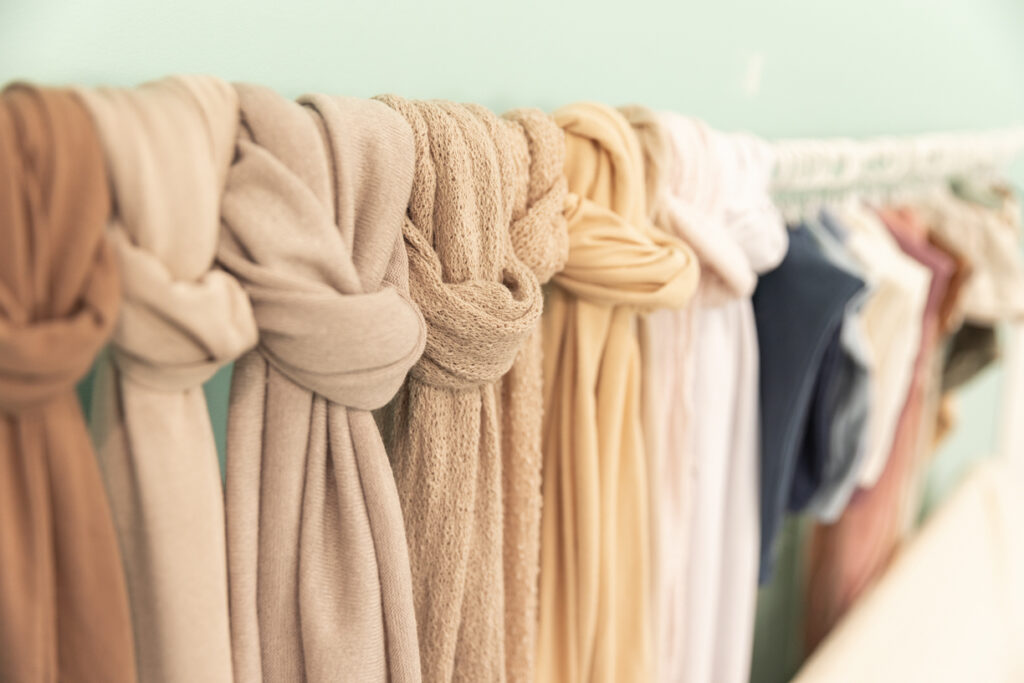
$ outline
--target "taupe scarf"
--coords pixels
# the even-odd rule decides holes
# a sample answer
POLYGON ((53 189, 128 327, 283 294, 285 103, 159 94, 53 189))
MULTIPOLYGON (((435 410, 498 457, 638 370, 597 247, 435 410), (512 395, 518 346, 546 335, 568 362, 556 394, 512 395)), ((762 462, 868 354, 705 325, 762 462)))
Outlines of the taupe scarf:
POLYGON ((380 99, 400 113, 412 127, 416 144, 416 172, 404 233, 409 254, 410 292, 422 309, 428 325, 427 350, 384 417, 386 441, 394 465, 409 539, 424 677, 428 681, 530 679, 536 625, 539 515, 540 350, 536 335, 542 304, 540 282, 561 268, 566 256, 565 183, 561 170, 562 136, 550 119, 539 112, 517 112, 502 120, 483 107, 445 102, 411 102, 391 95, 380 99), (503 386, 499 380, 513 368, 503 386))
POLYGON ((223 232, 218 258, 248 289, 260 332, 260 346, 236 363, 228 430, 227 509, 232 636, 236 679, 242 681, 419 681, 420 673, 408 554, 398 496, 385 451, 371 413, 390 399, 422 352, 426 331, 418 309, 407 299, 407 264, 401 229, 413 175, 413 144, 409 126, 380 102, 312 95, 295 104, 262 87, 238 86, 243 126, 223 200, 223 232))

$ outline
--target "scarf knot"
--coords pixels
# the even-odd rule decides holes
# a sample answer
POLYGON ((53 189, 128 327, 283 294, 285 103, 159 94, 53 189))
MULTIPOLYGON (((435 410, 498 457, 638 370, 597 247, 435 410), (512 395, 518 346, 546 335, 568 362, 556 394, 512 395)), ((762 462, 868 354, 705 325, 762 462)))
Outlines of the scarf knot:
POLYGON ((6 169, 0 187, 0 223, 3 227, 0 245, 0 411, 14 413, 40 405, 69 392, 88 370, 113 329, 120 300, 120 279, 113 254, 101 231, 110 212, 110 199, 102 174, 102 150, 87 114, 72 94, 17 85, 4 90, 0 112, 0 167, 6 169))
POLYGON ((220 223, 220 201, 238 130, 238 100, 231 86, 210 76, 174 76, 130 90, 106 88, 80 91, 103 138, 111 184, 117 210, 110 236, 120 262, 124 284, 124 305, 113 336, 113 358, 122 372, 144 386, 165 391, 179 391, 200 386, 222 366, 256 345, 257 331, 247 294, 235 279, 213 265, 220 223))
POLYGON ((220 261, 243 283, 251 299, 260 334, 260 351, 272 365, 292 381, 340 405, 371 411, 389 402, 421 354, 426 336, 422 315, 403 290, 407 289, 404 245, 398 234, 412 179, 413 151, 408 126, 390 110, 374 101, 311 95, 295 104, 262 87, 238 86, 246 128, 228 180, 223 212, 225 224, 219 254, 220 261))

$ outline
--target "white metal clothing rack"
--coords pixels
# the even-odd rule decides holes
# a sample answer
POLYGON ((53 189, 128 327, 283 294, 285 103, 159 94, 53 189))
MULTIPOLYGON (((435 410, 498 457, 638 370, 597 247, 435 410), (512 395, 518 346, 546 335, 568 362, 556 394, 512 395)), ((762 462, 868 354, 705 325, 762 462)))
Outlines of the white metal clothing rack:
MULTIPOLYGON (((1024 154, 1024 125, 1011 128, 984 132, 942 133, 910 137, 881 137, 858 140, 845 138, 780 140, 772 145, 777 159, 771 188, 778 199, 800 197, 932 183, 953 177, 995 173, 1006 169, 1014 159, 1024 154)), ((999 437, 999 452, 1013 460, 1024 479, 1024 325, 1017 324, 1008 336, 1006 379, 999 437)))

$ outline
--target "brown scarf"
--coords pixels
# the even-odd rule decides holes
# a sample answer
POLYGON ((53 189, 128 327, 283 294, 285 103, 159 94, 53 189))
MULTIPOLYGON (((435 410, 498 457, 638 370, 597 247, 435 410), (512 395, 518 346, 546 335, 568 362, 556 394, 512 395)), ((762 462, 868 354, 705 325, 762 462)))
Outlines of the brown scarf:
POLYGON ((255 345, 257 333, 248 297, 235 279, 213 265, 220 223, 220 199, 235 146, 238 124, 238 99, 229 84, 209 76, 172 77, 129 90, 111 89, 85 90, 81 93, 98 126, 105 148, 117 212, 112 235, 123 274, 125 301, 113 339, 113 353, 102 360, 97 370, 90 425, 96 441, 123 553, 131 601, 140 677, 148 683, 219 683, 232 680, 223 493, 215 443, 202 384, 219 368, 255 345))
POLYGON ((100 142, 85 109, 71 93, 16 86, 4 91, 0 108, 0 386, 0 681, 128 683, 136 680, 134 650, 126 588, 114 528, 96 461, 73 389, 111 333, 120 303, 120 283, 114 255, 102 236, 111 209, 100 142))
POLYGON ((428 323, 427 351, 382 419, 407 525, 425 681, 529 679, 535 627, 539 487, 538 450, 541 403, 537 330, 542 303, 539 279, 547 279, 565 259, 564 182, 561 177, 561 137, 547 116, 521 111, 501 120, 483 107, 445 102, 412 102, 391 96, 380 98, 410 122, 416 141, 416 172, 404 233, 409 254, 410 288, 428 323), (499 380, 512 369, 504 385, 499 380))
POLYGON ((223 228, 218 259, 248 290, 260 332, 260 346, 236 363, 228 428, 227 510, 232 638, 236 681, 331 682, 354 676, 364 681, 420 681, 420 669, 407 545, 394 479, 371 411, 387 403, 421 354, 425 339, 424 321, 408 297, 408 269, 401 228, 413 175, 413 141, 408 125, 387 107, 372 101, 311 95, 297 105, 262 87, 238 86, 243 126, 222 204, 223 228))

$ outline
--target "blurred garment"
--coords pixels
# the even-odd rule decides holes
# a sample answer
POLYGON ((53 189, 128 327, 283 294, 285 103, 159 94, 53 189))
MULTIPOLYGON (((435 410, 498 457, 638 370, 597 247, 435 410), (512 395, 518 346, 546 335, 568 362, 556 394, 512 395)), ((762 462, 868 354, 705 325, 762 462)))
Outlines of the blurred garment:
POLYGON ((49 683, 65 682, 132 683, 137 680, 130 611, 118 542, 100 473, 74 388, 112 332, 121 300, 121 284, 115 255, 103 232, 112 210, 100 140, 84 105, 70 92, 14 85, 0 96, 0 537, 0 682, 49 683))

